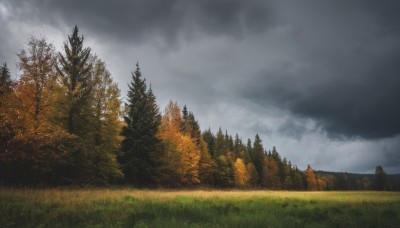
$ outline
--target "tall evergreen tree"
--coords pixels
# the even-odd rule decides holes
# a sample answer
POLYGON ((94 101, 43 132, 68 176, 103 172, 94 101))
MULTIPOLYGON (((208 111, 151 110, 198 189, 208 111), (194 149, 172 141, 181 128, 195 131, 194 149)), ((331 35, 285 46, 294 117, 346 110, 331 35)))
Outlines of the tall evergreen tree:
POLYGON ((8 161, 15 156, 12 152, 13 146, 12 140, 19 134, 19 129, 23 129, 23 122, 18 114, 20 111, 15 109, 15 105, 18 104, 17 99, 13 90, 14 88, 14 83, 11 79, 11 75, 6 63, 0 68, 0 174, 0 181, 6 181, 7 183, 6 177, 10 170, 7 167, 7 161, 8 161))
POLYGON ((383 191, 385 190, 389 190, 389 183, 387 175, 383 169, 382 166, 378 165, 376 168, 375 174, 374 185, 375 190, 383 191))
POLYGON ((209 127, 207 130, 203 132, 202 137, 206 143, 207 144, 210 155, 214 158, 216 158, 215 155, 215 137, 211 131, 211 130, 209 127))
POLYGON ((258 134, 256 134, 255 139, 253 144, 252 155, 252 160, 259 176, 260 178, 259 183, 261 184, 262 181, 261 181, 263 173, 263 169, 264 157, 264 149, 262 144, 262 140, 260 138, 258 134))
POLYGON ((156 158, 157 148, 159 141, 157 137, 157 133, 159 128, 161 119, 158 107, 155 101, 155 97, 151 89, 147 89, 146 80, 141 75, 138 63, 136 70, 132 75, 132 81, 129 86, 128 97, 128 103, 126 104, 127 112, 124 118, 125 122, 125 125, 122 131, 122 136, 124 136, 121 147, 122 153, 120 160, 126 179, 126 181, 140 187, 151 186, 157 182, 157 173, 156 158))
POLYGON ((219 156, 224 155, 226 155, 226 143, 224 135, 222 131, 221 127, 220 127, 216 135, 215 140, 215 148, 214 159, 220 158, 219 157, 219 156))
POLYGON ((61 77, 62 83, 66 90, 66 95, 64 103, 66 111, 65 115, 67 128, 69 133, 80 135, 84 135, 86 133, 81 131, 87 124, 87 112, 84 111, 88 106, 90 95, 92 88, 91 82, 92 83, 90 71, 92 67, 92 64, 89 60, 91 49, 87 47, 85 49, 83 46, 84 37, 78 35, 78 27, 75 26, 70 37, 68 35, 68 42, 64 42, 64 47, 65 55, 59 53, 59 65, 57 66, 57 70, 61 77))
POLYGON ((4 95, 5 93, 10 91, 12 88, 12 84, 11 75, 6 63, 4 63, 2 67, 0 69, 0 96, 4 95))

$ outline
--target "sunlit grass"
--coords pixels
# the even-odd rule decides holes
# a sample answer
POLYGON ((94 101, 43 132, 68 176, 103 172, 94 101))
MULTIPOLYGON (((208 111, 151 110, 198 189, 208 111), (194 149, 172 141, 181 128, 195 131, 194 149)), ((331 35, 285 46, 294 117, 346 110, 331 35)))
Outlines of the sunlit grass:
POLYGON ((244 191, 192 190, 184 191, 162 190, 141 190, 125 188, 105 189, 20 189, 0 188, 0 220, 3 226, 43 226, 47 227, 60 226, 89 226, 122 227, 126 226, 177 227, 188 225, 210 227, 220 226, 233 227, 253 226, 292 227, 316 226, 349 227, 359 226, 372 227, 398 227, 400 223, 400 193, 394 192, 375 192, 371 191, 351 192, 306 192, 284 191, 244 191))

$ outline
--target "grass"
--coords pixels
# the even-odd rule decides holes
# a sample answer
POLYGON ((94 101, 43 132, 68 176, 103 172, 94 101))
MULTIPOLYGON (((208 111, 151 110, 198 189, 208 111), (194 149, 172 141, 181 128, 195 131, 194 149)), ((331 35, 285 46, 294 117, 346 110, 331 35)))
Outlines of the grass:
POLYGON ((47 189, 41 190, 0 188, 0 227, 184 227, 188 226, 197 227, 400 227, 400 192, 374 192, 370 191, 356 192, 296 192, 274 191, 179 191, 156 190, 116 189, 47 189))

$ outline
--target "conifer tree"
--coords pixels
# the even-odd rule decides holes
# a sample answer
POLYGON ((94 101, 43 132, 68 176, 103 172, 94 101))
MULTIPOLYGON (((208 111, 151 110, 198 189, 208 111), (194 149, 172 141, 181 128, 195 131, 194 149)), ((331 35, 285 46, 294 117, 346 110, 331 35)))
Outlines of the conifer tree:
POLYGON ((233 171, 231 166, 229 163, 229 161, 225 155, 220 155, 216 160, 216 173, 215 178, 216 184, 217 186, 227 188, 225 187, 230 187, 234 184, 233 175, 233 171))
POLYGON ((215 137, 211 131, 211 130, 209 127, 207 130, 203 132, 202 137, 206 143, 208 147, 209 152, 212 157, 215 158, 215 137))
POLYGON ((136 71, 132 75, 132 81, 129 87, 128 96, 128 103, 126 104, 127 112, 124 118, 125 122, 125 125, 122 131, 122 136, 124 136, 121 147, 122 153, 120 160, 127 182, 135 185, 141 187, 154 185, 157 181, 157 170, 155 158, 159 141, 157 134, 160 124, 160 116, 158 108, 155 102, 155 97, 151 89, 147 89, 146 81, 141 75, 138 63, 136 66, 136 71))
POLYGON ((252 162, 253 156, 253 151, 251 139, 249 139, 247 140, 246 151, 247 153, 251 162, 252 162))
POLYGON ((389 183, 387 175, 383 169, 382 166, 378 165, 376 168, 374 180, 374 186, 375 190, 383 191, 385 190, 389 190, 389 183))
MULTIPOLYGON (((11 79, 11 75, 6 63, 0 68, 0 133, 0 162, 8 160, 12 155, 10 150, 13 146, 9 144, 13 138, 18 134, 16 127, 22 128, 21 124, 22 122, 18 115, 19 111, 15 109, 15 105, 18 104, 14 91, 14 83, 11 79)), ((0 163, 0 172, 5 173, 5 164, 0 163)))
POLYGON ((12 82, 10 72, 8 68, 6 63, 4 63, 2 67, 0 69, 0 97, 4 95, 7 91, 8 92, 12 90, 12 82))
POLYGON ((225 155, 226 155, 226 144, 224 135, 222 131, 221 127, 220 127, 216 135, 215 140, 215 151, 214 158, 216 159, 220 157, 218 156, 225 155))
POLYGON ((86 133, 85 129, 88 122, 88 113, 85 108, 89 107, 89 101, 92 88, 92 83, 90 71, 92 67, 92 64, 90 60, 90 55, 91 49, 83 46, 84 37, 78 35, 78 27, 75 26, 70 37, 68 35, 68 42, 64 42, 64 48, 65 54, 58 53, 59 61, 59 65, 56 66, 58 72, 61 77, 62 83, 66 91, 66 95, 65 100, 61 101, 64 106, 65 112, 64 116, 68 132, 72 134, 76 134, 82 137, 86 133))
MULTIPOLYGON (((263 174, 263 170, 264 154, 264 149, 262 143, 262 142, 258 134, 256 134, 254 144, 253 142, 252 155, 252 161, 254 164, 258 174, 260 178, 263 174)), ((261 183, 261 180, 259 180, 259 183, 261 183)))

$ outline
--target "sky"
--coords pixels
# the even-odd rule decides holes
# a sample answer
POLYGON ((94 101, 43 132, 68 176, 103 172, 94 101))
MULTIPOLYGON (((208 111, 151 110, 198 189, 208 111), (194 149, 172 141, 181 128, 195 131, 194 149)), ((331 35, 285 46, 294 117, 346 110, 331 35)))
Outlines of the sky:
POLYGON ((225 0, 63 0, 0 0, 0 62, 7 62, 15 78, 19 78, 17 53, 26 46, 30 36, 45 37, 59 52, 76 24, 85 39, 83 44, 104 61, 120 88, 123 100, 127 91, 127 86, 138 61, 143 75, 152 87, 162 112, 170 100, 176 101, 182 106, 186 104, 198 120, 203 130, 210 128, 215 133, 219 127, 233 135, 239 134, 245 142, 259 133, 264 146, 268 150, 275 146, 280 154, 304 170, 309 163, 315 170, 373 173, 377 165, 382 165, 387 173, 400 173, 400 26, 399 1, 347 0, 326 1, 314 0, 293 1, 225 0))

